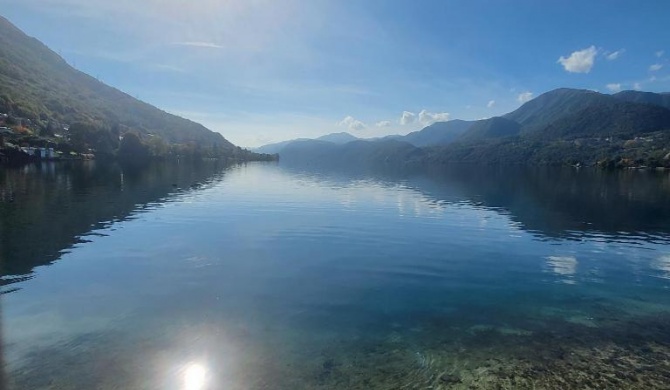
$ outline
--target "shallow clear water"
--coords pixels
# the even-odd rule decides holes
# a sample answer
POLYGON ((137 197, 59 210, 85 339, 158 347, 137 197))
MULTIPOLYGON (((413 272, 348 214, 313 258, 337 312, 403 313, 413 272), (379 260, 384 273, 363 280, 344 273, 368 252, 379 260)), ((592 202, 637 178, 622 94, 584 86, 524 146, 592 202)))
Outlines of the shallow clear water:
POLYGON ((8 388, 286 389, 343 388, 553 388, 618 387, 663 388, 670 377, 670 288, 670 177, 667 172, 605 172, 567 170, 458 168, 427 174, 317 172, 268 164, 221 167, 207 163, 198 165, 164 165, 129 175, 115 167, 54 165, 2 172, 2 252, 5 271, 2 304, 4 375, 8 388))

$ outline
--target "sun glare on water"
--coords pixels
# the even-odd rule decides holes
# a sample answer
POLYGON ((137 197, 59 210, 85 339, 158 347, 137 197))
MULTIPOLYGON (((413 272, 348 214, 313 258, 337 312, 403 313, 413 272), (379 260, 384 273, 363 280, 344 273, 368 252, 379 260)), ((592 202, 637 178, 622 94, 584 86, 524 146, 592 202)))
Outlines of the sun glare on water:
POLYGON ((191 363, 185 368, 184 373, 184 385, 183 390, 203 390, 206 385, 206 369, 202 365, 195 363, 191 363))

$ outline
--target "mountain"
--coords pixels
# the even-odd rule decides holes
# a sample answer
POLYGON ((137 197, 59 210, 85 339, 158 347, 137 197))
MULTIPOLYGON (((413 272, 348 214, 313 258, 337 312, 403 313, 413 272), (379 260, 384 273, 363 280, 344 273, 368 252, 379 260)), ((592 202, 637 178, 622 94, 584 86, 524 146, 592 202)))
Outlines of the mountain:
POLYGON ((526 103, 516 110, 501 117, 475 122, 458 140, 465 142, 479 142, 496 138, 513 137, 547 141, 580 137, 608 137, 614 135, 624 136, 645 133, 670 128, 670 110, 659 105, 637 102, 644 100, 662 103, 666 95, 650 93, 617 96, 602 94, 594 91, 569 89, 562 88, 548 92, 526 103))
POLYGON ((559 89, 544 94, 502 117, 476 122, 453 144, 431 151, 427 161, 432 164, 441 164, 457 162, 511 164, 600 164, 604 166, 628 166, 645 165, 670 167, 670 110, 652 102, 662 103, 666 94, 627 95, 634 101, 629 101, 619 96, 607 95, 585 90, 559 89))
POLYGON ((314 167, 361 169, 374 168, 398 168, 415 164, 424 158, 425 151, 406 142, 390 139, 388 140, 359 140, 342 144, 316 140, 297 141, 291 143, 285 147, 281 154, 281 162, 291 165, 303 165, 314 167))
POLYGON ((521 127, 519 123, 504 117, 495 117, 476 121, 457 139, 460 141, 467 141, 515 136, 519 134, 521 127))
POLYGON ((460 162, 491 164, 599 164, 607 167, 648 165, 670 167, 670 110, 665 105, 670 94, 640 93, 633 91, 611 95, 602 94, 594 91, 562 88, 545 93, 524 104, 516 110, 503 116, 474 121, 455 120, 437 123, 405 136, 389 136, 377 140, 357 141, 341 145, 304 142, 291 144, 282 151, 282 160, 327 166, 368 164, 401 167, 422 167, 460 162))
POLYGON ((49 122, 68 124, 81 121, 93 123, 108 127, 125 126, 146 137, 157 136, 169 144, 183 144, 192 143, 233 153, 236 148, 220 134, 209 130, 200 124, 168 113, 105 84, 67 64, 65 60, 36 39, 28 36, 4 18, 0 17, 0 113, 6 113, 29 120, 38 127, 46 128, 49 122))
MULTIPOLYGON (((403 136, 389 136, 381 139, 386 140, 392 139, 407 142, 418 147, 436 147, 449 145, 455 142, 468 143, 519 136, 549 139, 558 138, 588 136, 610 136, 616 134, 644 133, 667 127, 667 112, 660 107, 670 108, 670 94, 661 94, 633 91, 626 91, 613 95, 607 95, 588 90, 562 88, 545 93, 526 103, 516 110, 500 117, 474 121, 455 120, 435 123, 422 129, 403 136)), ((318 139, 328 140, 327 136, 318 139)), ((349 142, 355 137, 346 138, 349 142)))
POLYGON ((421 130, 410 133, 404 136, 399 136, 395 138, 404 141, 418 147, 445 145, 454 141, 462 134, 469 129, 473 122, 471 121, 455 120, 444 122, 437 122, 426 127, 421 130))
POLYGON ((611 96, 618 99, 630 102, 639 103, 643 103, 655 105, 670 109, 670 93, 655 93, 639 91, 628 90, 626 91, 622 91, 611 96))
POLYGON ((360 139, 346 132, 340 132, 338 133, 333 133, 322 136, 317 138, 317 140, 325 141, 330 142, 337 144, 343 144, 354 141, 355 141, 360 139))
POLYGON ((254 149, 253 150, 257 153, 276 154, 283 153, 286 147, 294 143, 302 143, 306 141, 319 141, 337 144, 343 144, 358 140, 360 139, 346 132, 341 132, 339 133, 333 133, 322 136, 315 139, 301 138, 263 145, 254 149))
POLYGON ((286 146, 294 142, 306 141, 310 139, 303 138, 298 139, 290 140, 269 144, 267 144, 253 149, 254 152, 258 153, 277 154, 281 152, 286 146))
POLYGON ((614 100, 611 96, 592 91, 574 89, 562 88, 547 92, 524 104, 516 110, 505 115, 503 117, 514 121, 527 128, 535 129, 544 127, 552 123, 561 117, 581 111, 584 107, 589 106, 595 103, 600 103, 614 100))
MULTIPOLYGON (((437 122, 426 127, 418 131, 412 132, 406 135, 391 135, 379 138, 372 138, 366 140, 378 142, 395 140, 405 142, 417 147, 436 146, 446 145, 454 141, 470 127, 474 122, 470 121, 456 120, 445 122, 437 122)), ((259 153, 281 154, 283 155, 289 153, 293 149, 287 149, 288 146, 299 142, 302 149, 307 145, 314 145, 311 143, 303 143, 312 139, 302 138, 264 145, 253 150, 259 153)), ((328 142, 336 144, 344 144, 355 141, 364 140, 345 132, 327 134, 317 138, 315 140, 328 142)))
POLYGON ((608 137, 615 136, 633 138, 653 131, 670 129, 670 110, 650 104, 630 103, 612 98, 612 101, 605 101, 591 104, 573 113, 564 115, 534 134, 529 134, 529 136, 547 140, 584 138, 593 137, 608 137))

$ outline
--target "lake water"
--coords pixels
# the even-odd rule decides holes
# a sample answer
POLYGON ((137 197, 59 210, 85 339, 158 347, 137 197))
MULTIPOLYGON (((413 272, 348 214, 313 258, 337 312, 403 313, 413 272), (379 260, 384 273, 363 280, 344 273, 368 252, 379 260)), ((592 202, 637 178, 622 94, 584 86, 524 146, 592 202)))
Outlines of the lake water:
POLYGON ((0 213, 3 269, 2 332, 3 382, 10 389, 336 389, 669 388, 670 378, 670 178, 669 172, 457 167, 429 173, 320 172, 262 163, 228 167, 212 163, 155 165, 134 173, 90 162, 83 164, 43 165, 0 171, 0 213))

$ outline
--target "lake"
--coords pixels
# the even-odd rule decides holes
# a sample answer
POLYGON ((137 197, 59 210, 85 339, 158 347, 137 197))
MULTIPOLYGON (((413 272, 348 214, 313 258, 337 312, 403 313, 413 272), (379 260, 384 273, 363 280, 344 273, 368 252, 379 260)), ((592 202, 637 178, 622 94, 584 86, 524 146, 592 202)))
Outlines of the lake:
POLYGON ((454 167, 428 172, 355 172, 319 171, 268 163, 226 166, 213 162, 156 164, 138 171, 91 162, 35 165, 0 172, 0 215, 3 293, 1 303, 3 380, 7 389, 344 389, 667 388, 670 376, 670 173, 632 170, 606 172, 587 169, 454 167))

